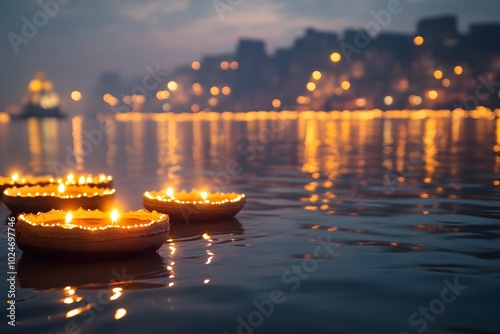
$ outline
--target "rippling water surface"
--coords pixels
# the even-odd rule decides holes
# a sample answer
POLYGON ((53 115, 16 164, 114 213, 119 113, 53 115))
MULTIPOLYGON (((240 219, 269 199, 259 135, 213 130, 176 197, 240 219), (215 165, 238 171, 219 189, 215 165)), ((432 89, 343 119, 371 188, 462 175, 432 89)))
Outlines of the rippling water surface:
MULTIPOLYGON (((246 117, 169 117, 147 120, 78 117, 62 121, 52 120, 0 123, 0 173, 7 174, 15 168, 38 174, 67 170, 111 173, 115 178, 118 206, 123 209, 141 209, 142 192, 165 187, 211 189, 245 192, 248 200, 245 208, 233 221, 171 226, 170 240, 156 254, 135 259, 87 262, 46 260, 17 255, 16 333, 348 333, 499 333, 500 285, 500 227, 499 223, 500 167, 500 120, 449 118, 357 119, 350 117, 333 119, 322 114, 254 116, 246 117)), ((6 272, 6 225, 2 225, 0 263, 6 272)), ((5 220, 9 211, 0 203, 0 219, 5 220)), ((5 279, 2 279, 2 298, 6 298, 5 279)))

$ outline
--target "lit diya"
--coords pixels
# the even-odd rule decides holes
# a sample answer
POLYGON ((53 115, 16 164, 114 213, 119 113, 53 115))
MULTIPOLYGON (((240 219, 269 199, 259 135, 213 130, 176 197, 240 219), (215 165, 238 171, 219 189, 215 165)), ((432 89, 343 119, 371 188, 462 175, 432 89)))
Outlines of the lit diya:
POLYGON ((169 215, 172 222, 183 221, 187 223, 191 222, 225 220, 233 217, 243 208, 246 199, 244 194, 232 193, 208 193, 204 191, 199 192, 193 189, 191 192, 182 191, 175 194, 172 188, 168 188, 168 190, 159 192, 153 191, 146 191, 143 195, 143 205, 148 210, 155 210, 169 215))
POLYGON ((9 177, 0 177, 0 191, 2 194, 5 189, 13 187, 21 187, 27 185, 45 185, 49 184, 55 180, 50 176, 41 176, 37 177, 30 175, 21 175, 17 172, 15 172, 9 177))
POLYGON ((2 193, 5 189, 13 187, 44 185, 63 183, 71 185, 83 185, 94 186, 102 188, 112 188, 113 184, 113 180, 112 176, 103 174, 93 175, 74 175, 72 172, 63 178, 58 178, 49 175, 41 176, 23 175, 15 171, 10 177, 0 177, 0 193, 2 193))
POLYGON ((3 193, 3 199, 4 203, 13 213, 30 212, 34 213, 39 212, 46 212, 55 209, 73 210, 81 207, 87 209, 100 209, 104 210, 111 207, 114 200, 116 189, 92 187, 87 185, 78 186, 76 185, 67 185, 63 183, 58 184, 51 184, 44 186, 29 186, 8 188, 3 193))
POLYGON ((120 213, 116 210, 105 212, 97 210, 92 211, 79 208, 75 211, 69 211, 55 210, 45 213, 19 215, 16 227, 16 241, 19 248, 25 252, 48 253, 57 253, 62 256, 67 255, 124 255, 134 253, 153 252, 159 249, 167 240, 170 226, 168 215, 143 210, 120 213))
POLYGON ((64 178, 58 178, 56 183, 64 183, 68 185, 77 185, 81 186, 84 185, 93 186, 101 188, 113 188, 113 180, 112 176, 104 174, 92 175, 89 174, 85 175, 74 175, 71 173, 64 178))

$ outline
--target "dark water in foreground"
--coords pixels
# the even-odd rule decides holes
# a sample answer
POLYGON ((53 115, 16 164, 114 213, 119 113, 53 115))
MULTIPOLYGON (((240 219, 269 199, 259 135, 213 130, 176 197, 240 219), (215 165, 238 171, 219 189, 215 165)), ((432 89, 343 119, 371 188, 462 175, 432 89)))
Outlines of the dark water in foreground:
MULTIPOLYGON (((231 222, 171 227, 170 240, 155 255, 129 260, 85 263, 35 259, 17 254, 16 328, 10 328, 4 315, 0 326, 16 333, 321 333, 500 333, 500 227, 499 223, 500 159, 494 151, 500 145, 500 120, 451 119, 330 119, 317 115, 271 120, 257 114, 246 119, 226 119, 176 118, 145 121, 108 121, 100 128, 97 120, 77 118, 65 121, 36 121, 0 123, 0 173, 7 174, 15 168, 34 173, 53 172, 53 167, 71 166, 75 171, 104 172, 114 175, 121 209, 141 209, 141 192, 169 185, 245 192, 248 199, 245 209, 231 222)), ((2 224, 0 263, 4 276, 7 265, 6 226, 2 224)), ((0 219, 5 220, 9 212, 0 203, 0 219)), ((2 277, 2 300, 7 300, 7 288, 2 277)))

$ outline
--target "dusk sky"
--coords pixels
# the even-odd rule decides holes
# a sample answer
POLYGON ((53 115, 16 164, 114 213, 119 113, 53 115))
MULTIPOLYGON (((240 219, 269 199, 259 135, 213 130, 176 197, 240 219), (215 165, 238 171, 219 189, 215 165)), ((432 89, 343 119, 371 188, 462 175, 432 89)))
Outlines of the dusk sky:
MULTIPOLYGON (((230 9, 220 15, 216 11, 215 1, 197 1, 193 0, 175 1, 142 0, 107 1, 59 0, 68 4, 60 4, 56 14, 31 37, 18 44, 18 54, 9 41, 9 32, 23 37, 23 17, 30 22, 41 11, 40 3, 51 3, 56 0, 6 0, 1 3, 0 20, 0 32, 2 36, 0 44, 0 112, 13 103, 19 103, 25 92, 27 84, 37 70, 43 70, 53 82, 55 89, 60 94, 64 110, 81 108, 101 71, 117 71, 123 78, 142 77, 146 74, 146 67, 159 65, 166 70, 199 59, 204 55, 230 52, 235 49, 238 39, 245 37, 264 39, 268 52, 272 53, 278 47, 287 47, 309 27, 342 33, 345 28, 362 27, 373 18, 369 11, 386 9, 390 0, 276 0, 272 1, 256 0, 219 0, 219 4, 226 4, 230 9), (81 90, 83 98, 79 105, 69 99, 69 93, 74 90, 81 90)), ((447 14, 458 15, 461 32, 466 32, 472 22, 499 22, 500 0, 402 0, 403 12, 393 18, 384 31, 414 33, 418 19, 425 17, 447 14)))

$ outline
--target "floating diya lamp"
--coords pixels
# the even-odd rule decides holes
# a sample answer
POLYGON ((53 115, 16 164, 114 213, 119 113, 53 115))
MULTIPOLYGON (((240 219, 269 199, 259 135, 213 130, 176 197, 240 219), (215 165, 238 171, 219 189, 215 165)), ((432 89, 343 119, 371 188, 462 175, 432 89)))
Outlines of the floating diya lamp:
POLYGON ((244 194, 232 193, 209 193, 205 191, 200 192, 193 190, 189 193, 184 190, 176 194, 172 188, 169 188, 165 191, 146 191, 143 195, 143 205, 148 210, 155 210, 169 215, 172 222, 183 221, 187 223, 192 222, 215 220, 225 220, 233 217, 243 208, 246 199, 244 194))
POLYGON ((16 230, 16 241, 19 248, 28 253, 54 253, 59 256, 72 255, 109 255, 118 256, 132 253, 153 252, 159 249, 167 240, 170 226, 168 215, 143 210, 120 213, 116 210, 109 212, 85 210, 80 208, 75 211, 53 210, 47 213, 29 214, 19 214, 16 230))
POLYGON ((104 174, 92 175, 75 175, 71 173, 66 176, 66 179, 58 179, 57 182, 62 183, 73 185, 80 185, 80 186, 84 185, 93 186, 101 188, 113 188, 113 177, 109 175, 104 174))
POLYGON ((30 212, 34 213, 39 212, 46 212, 55 209, 73 210, 81 207, 87 209, 108 209, 113 203, 116 190, 109 188, 101 188, 84 185, 79 186, 75 185, 67 185, 63 183, 58 184, 51 184, 44 186, 33 186, 15 187, 7 189, 3 192, 3 199, 4 203, 13 213, 30 212))
POLYGON ((55 181, 53 177, 49 176, 41 176, 37 177, 30 175, 22 175, 18 172, 14 172, 10 177, 0 177, 0 191, 2 194, 5 189, 13 187, 20 187, 28 185, 46 185, 51 183, 55 181))
POLYGON ((92 175, 74 175, 72 172, 65 177, 60 177, 58 178, 50 175, 42 176, 23 175, 18 172, 14 172, 10 177, 0 177, 0 193, 2 193, 5 189, 13 187, 44 185, 63 183, 70 185, 82 185, 95 186, 101 188, 113 188, 113 180, 112 176, 104 174, 92 175))

